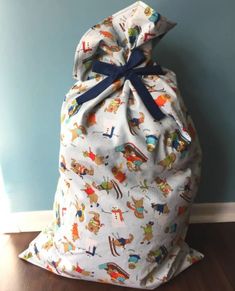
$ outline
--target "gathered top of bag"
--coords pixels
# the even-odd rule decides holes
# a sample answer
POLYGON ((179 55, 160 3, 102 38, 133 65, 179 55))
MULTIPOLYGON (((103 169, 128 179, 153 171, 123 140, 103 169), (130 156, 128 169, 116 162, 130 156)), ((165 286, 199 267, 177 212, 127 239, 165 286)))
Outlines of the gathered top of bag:
POLYGON ((119 65, 119 66, 125 64, 131 52, 134 48, 141 47, 145 54, 146 58, 145 62, 140 65, 144 66, 151 60, 152 41, 154 38, 155 44, 172 28, 177 24, 168 20, 142 1, 138 1, 133 4, 123 9, 93 26, 83 35, 76 49, 73 71, 73 77, 81 82, 95 77, 94 73, 91 69, 93 60, 96 59, 109 63, 119 65))
MULTIPOLYGON (((170 21, 144 2, 138 1, 133 4, 106 18, 90 28, 82 37, 77 46, 74 61, 73 72, 73 76, 77 81, 67 95, 67 101, 69 96, 76 99, 78 106, 98 95, 107 88, 104 98, 121 87, 116 87, 115 82, 108 82, 113 80, 103 73, 113 66, 116 66, 118 72, 127 66, 128 68, 131 59, 136 59, 133 55, 134 51, 139 50, 139 55, 144 54, 144 60, 137 64, 134 69, 140 70, 144 67, 150 71, 152 65, 162 68, 152 60, 152 49, 168 31, 172 29, 177 23, 170 21), (102 63, 103 72, 97 63, 102 63), (107 85, 102 88, 102 84, 107 85)), ((158 82, 162 84, 166 88, 170 102, 161 102, 154 103, 152 99, 161 98, 161 92, 147 92, 136 78, 135 88, 142 99, 145 103, 153 117, 158 120, 167 115, 172 117, 176 122, 182 135, 189 142, 191 142, 191 138, 188 132, 186 117, 182 110, 185 106, 177 86, 176 76, 174 72, 164 67, 163 74, 159 73, 160 76, 158 82), (137 90, 140 85, 143 90, 137 90), (153 97, 149 98, 150 94, 153 97)), ((159 74, 156 71, 152 73, 149 71, 145 75, 159 74)), ((121 80, 121 84, 117 83, 118 86, 122 86, 125 80, 121 80)))

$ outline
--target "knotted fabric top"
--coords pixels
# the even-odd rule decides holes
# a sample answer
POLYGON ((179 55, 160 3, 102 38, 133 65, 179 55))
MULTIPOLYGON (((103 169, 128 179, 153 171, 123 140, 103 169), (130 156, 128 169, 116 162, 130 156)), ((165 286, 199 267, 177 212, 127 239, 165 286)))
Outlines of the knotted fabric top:
POLYGON ((178 90, 176 76, 174 72, 164 67, 162 75, 161 67, 152 61, 152 49, 168 31, 172 29, 177 23, 170 21, 144 2, 138 1, 106 18, 97 24, 92 26, 82 37, 76 49, 73 71, 73 76, 77 81, 69 93, 69 96, 76 99, 76 103, 81 104, 89 100, 94 99, 91 107, 96 104, 95 99, 100 101, 110 95, 115 96, 120 93, 120 89, 124 89, 123 83, 128 79, 133 94, 135 90, 150 113, 157 121, 167 115, 173 117, 178 125, 182 135, 188 140, 192 140, 186 130, 187 124, 186 117, 181 110, 184 106, 183 101, 178 90), (100 94, 102 98, 97 97, 100 94))
POLYGON ((104 79, 85 93, 79 96, 76 100, 79 105, 92 99, 96 97, 100 94, 114 82, 118 79, 125 77, 125 80, 130 80, 132 84, 141 98, 146 107, 154 119, 161 120, 165 115, 159 108, 155 102, 147 89, 144 84, 143 84, 139 75, 154 75, 163 74, 162 68, 158 65, 135 68, 137 66, 145 60, 145 57, 143 53, 139 48, 135 48, 132 52, 129 59, 125 65, 119 66, 103 62, 97 60, 93 62, 92 71, 103 74, 109 76, 104 79))
POLYGON ((170 21, 156 11, 145 3, 141 1, 137 1, 129 6, 104 19, 104 20, 93 26, 83 35, 76 49, 73 72, 73 77, 79 81, 85 81, 92 78, 95 78, 95 74, 91 70, 94 59, 98 59, 107 63, 115 64, 119 66, 125 64, 133 49, 138 47, 144 50, 146 57, 146 62, 143 66, 151 59, 152 44, 152 40, 155 40, 155 44, 171 29, 177 24, 170 21))

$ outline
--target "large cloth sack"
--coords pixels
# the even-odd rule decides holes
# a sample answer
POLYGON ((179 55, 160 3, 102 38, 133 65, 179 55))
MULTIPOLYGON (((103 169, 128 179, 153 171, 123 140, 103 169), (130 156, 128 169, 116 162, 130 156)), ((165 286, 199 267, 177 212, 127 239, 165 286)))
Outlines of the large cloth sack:
POLYGON ((139 1, 105 19, 87 31, 81 39, 76 50, 73 73, 76 82, 66 95, 63 102, 61 112, 61 140, 59 166, 60 175, 53 205, 54 220, 29 244, 27 249, 19 254, 20 258, 64 277, 100 282, 145 289, 153 289, 172 278, 194 263, 203 258, 203 254, 189 247, 185 242, 191 207, 198 189, 200 177, 202 155, 197 133, 195 127, 179 92, 175 73, 169 69, 160 66, 151 59, 152 47, 175 25, 146 4, 139 1))

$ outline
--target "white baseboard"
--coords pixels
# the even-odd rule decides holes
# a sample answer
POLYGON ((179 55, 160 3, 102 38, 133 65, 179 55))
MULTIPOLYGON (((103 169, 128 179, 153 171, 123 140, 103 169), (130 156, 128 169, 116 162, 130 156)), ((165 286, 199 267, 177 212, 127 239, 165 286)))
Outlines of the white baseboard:
MULTIPOLYGON (((53 212, 50 210, 46 211, 19 212, 9 214, 8 217, 4 217, 4 221, 0 221, 0 233, 8 233, 25 232, 40 231, 52 221, 53 216, 53 212)), ((235 201, 230 203, 202 203, 194 204, 191 213, 190 223, 206 223, 229 222, 235 222, 235 201)))

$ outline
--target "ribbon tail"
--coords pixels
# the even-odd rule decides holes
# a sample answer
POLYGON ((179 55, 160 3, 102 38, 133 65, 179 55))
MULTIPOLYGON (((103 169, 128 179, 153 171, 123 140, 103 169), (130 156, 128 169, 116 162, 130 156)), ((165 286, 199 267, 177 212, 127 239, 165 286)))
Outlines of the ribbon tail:
POLYGON ((147 89, 142 82, 142 81, 139 76, 138 76, 135 74, 133 74, 129 79, 134 87, 141 98, 146 107, 150 113, 153 117, 155 119, 159 121, 165 117, 166 116, 160 109, 147 89))
POLYGON ((161 66, 157 64, 158 65, 143 67, 134 69, 135 74, 140 75, 165 75, 165 71, 164 73, 161 66))
POLYGON ((112 76, 108 76, 110 77, 107 77, 101 81, 93 87, 81 95, 76 98, 76 101, 78 105, 80 105, 95 98, 96 97, 100 94, 114 82, 112 81, 114 81, 112 76))

